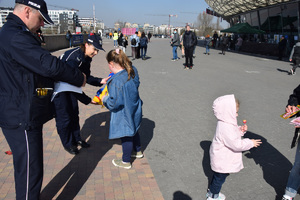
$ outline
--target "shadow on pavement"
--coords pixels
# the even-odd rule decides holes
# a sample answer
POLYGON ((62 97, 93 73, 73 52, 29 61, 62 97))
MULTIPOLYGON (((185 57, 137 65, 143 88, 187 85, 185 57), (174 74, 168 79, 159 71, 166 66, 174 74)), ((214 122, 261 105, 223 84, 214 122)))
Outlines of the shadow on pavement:
POLYGON ((61 190, 62 190, 58 197, 55 199, 59 200, 74 199, 83 186, 90 176, 103 156, 111 149, 113 145, 116 141, 112 141, 108 140, 109 126, 110 115, 109 112, 104 112, 92 116, 86 120, 81 130, 81 134, 83 141, 89 137, 88 143, 90 143, 90 147, 86 149, 82 148, 79 154, 75 156, 47 185, 43 190, 41 194, 40 198, 44 200, 53 199, 56 194, 61 190))
POLYGON ((153 137, 154 130, 155 126, 155 122, 150 120, 146 118, 143 118, 142 121, 141 126, 139 130, 140 137, 141 139, 141 145, 143 150, 147 150, 146 149, 153 137))
POLYGON ((275 148, 263 137, 257 134, 251 132, 247 132, 244 137, 252 139, 261 139, 262 143, 260 147, 256 148, 252 148, 245 156, 250 159, 254 159, 255 163, 259 165, 263 172, 263 178, 269 185, 273 187, 277 195, 275 198, 277 200, 281 200, 282 196, 284 193, 285 188, 290 171, 292 167, 292 163, 283 155, 275 148))
POLYGON ((173 200, 192 200, 192 198, 188 195, 184 193, 181 191, 176 191, 173 195, 173 200))
POLYGON ((202 165, 205 175, 207 178, 208 183, 207 184, 207 188, 208 188, 211 181, 211 179, 213 175, 213 171, 211 170, 210 163, 210 159, 209 152, 210 146, 212 142, 210 141, 202 141, 201 140, 200 145, 203 150, 203 154, 202 165))

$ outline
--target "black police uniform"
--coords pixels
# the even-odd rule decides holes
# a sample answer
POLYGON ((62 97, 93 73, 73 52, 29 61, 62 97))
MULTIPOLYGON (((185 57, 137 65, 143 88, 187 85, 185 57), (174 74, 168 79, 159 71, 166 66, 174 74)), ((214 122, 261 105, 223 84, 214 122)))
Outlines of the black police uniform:
POLYGON ((53 83, 52 79, 64 81, 77 86, 81 86, 83 82, 84 78, 80 70, 68 66, 57 58, 53 56, 46 50, 41 47, 39 42, 35 36, 31 33, 21 19, 12 13, 7 16, 7 21, 0 31, 0 122, 0 126, 5 137, 12 151, 13 155, 16 195, 16 199, 39 199, 43 176, 43 152, 42 127, 44 123, 53 117, 51 112, 50 101, 51 94, 50 89, 47 94, 38 93, 36 88, 43 87, 50 87, 53 83))
MULTIPOLYGON (((86 105, 90 103, 92 99, 83 93, 81 94, 73 92, 64 91, 57 94, 53 100, 55 106, 56 118, 56 123, 57 131, 61 139, 62 144, 66 150, 72 153, 77 153, 76 150, 77 143, 82 140, 80 134, 79 113, 78 100, 86 105)), ((91 76, 91 72, 90 68, 92 59, 89 57, 85 57, 84 53, 79 46, 77 48, 66 51, 61 57, 61 60, 65 62, 69 65, 75 68, 79 68, 82 72, 86 74, 87 79, 87 83, 94 86, 102 86, 101 82, 102 78, 98 78, 91 76)))

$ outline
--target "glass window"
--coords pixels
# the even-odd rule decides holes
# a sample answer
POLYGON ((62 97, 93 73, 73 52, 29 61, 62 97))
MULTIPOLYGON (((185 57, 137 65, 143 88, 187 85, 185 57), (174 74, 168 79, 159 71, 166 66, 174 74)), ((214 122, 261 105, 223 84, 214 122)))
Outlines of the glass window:
POLYGON ((255 27, 258 27, 259 25, 257 11, 252 12, 249 14, 251 14, 251 18, 252 24, 251 25, 255 27))

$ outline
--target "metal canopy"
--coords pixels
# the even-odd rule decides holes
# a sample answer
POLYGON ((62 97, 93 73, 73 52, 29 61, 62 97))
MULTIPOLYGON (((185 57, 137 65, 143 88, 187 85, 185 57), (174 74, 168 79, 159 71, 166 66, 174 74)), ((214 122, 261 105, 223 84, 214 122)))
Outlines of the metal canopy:
POLYGON ((247 12, 261 8, 278 4, 280 3, 296 1, 294 0, 205 0, 210 7, 221 16, 226 17, 238 14, 247 12))

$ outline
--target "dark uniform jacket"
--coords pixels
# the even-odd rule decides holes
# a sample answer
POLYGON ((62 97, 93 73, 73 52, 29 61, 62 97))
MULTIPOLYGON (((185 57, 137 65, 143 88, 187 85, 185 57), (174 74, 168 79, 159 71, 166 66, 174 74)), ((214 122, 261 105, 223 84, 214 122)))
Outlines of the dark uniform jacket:
MULTIPOLYGON (((298 87, 294 89, 293 94, 291 94, 288 101, 288 105, 295 106, 299 105, 300 101, 300 84, 298 87)), ((296 128, 295 131, 293 140, 291 146, 291 148, 295 147, 299 140, 299 128, 296 128)), ((297 114, 297 117, 299 117, 299 114, 297 114)))
POLYGON ((72 68, 64 63, 41 47, 39 42, 35 36, 29 31, 21 19, 12 13, 7 16, 7 21, 0 31, 0 105, 0 127, 5 128, 16 128, 23 125, 27 131, 31 127, 40 126, 48 120, 52 118, 50 103, 51 92, 44 96, 38 96, 36 89, 46 87, 53 87, 53 80, 64 81, 77 86, 81 86, 84 78, 80 70, 72 68))
MULTIPOLYGON (((86 76, 87 79, 87 83, 94 86, 102 86, 101 82, 102 78, 98 78, 91 75, 91 63, 92 59, 89 57, 85 57, 85 55, 83 51, 82 51, 80 47, 78 47, 67 51, 61 56, 61 60, 71 66, 75 68, 79 68, 86 76)), ((81 103, 88 104, 91 102, 91 98, 87 96, 84 92, 81 94, 73 92, 72 93, 81 103)))

